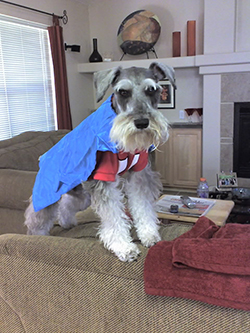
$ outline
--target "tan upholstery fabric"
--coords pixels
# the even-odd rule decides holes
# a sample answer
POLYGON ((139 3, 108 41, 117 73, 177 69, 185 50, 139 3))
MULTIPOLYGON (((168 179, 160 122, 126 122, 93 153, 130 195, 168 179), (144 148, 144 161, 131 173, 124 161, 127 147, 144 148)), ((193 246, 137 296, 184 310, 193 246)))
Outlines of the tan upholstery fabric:
POLYGON ((25 234, 27 233, 27 229, 24 225, 24 211, 22 210, 13 209, 5 208, 0 208, 0 236, 1 234, 10 233, 25 234))
POLYGON ((32 193, 32 190, 38 168, 38 158, 60 140, 63 136, 69 132, 68 130, 59 130, 61 131, 39 132, 32 131, 23 133, 11 139, 0 141, 0 234, 7 233, 26 233, 26 230, 23 225, 24 219, 24 211, 28 205, 28 201, 32 193))
POLYGON ((2 169, 0 173, 0 192, 4 194, 0 196, 0 207, 3 207, 13 209, 25 210, 28 204, 28 201, 31 195, 31 190, 34 184, 35 178, 37 173, 33 171, 28 171, 8 169, 2 169))
POLYGON ((27 131, 29 132, 25 132, 6 140, 1 140, 0 143, 0 149, 4 148, 17 144, 21 142, 25 142, 30 140, 34 138, 35 136, 39 135, 45 132, 37 131, 27 131))
MULTIPOLYGON (((90 233, 90 229, 98 226, 98 222, 80 224, 88 236, 77 239, 54 237, 14 235, 0 235, 1 272, 0 291, 3 302, 0 302, 2 313, 8 312, 8 306, 11 313, 1 318, 0 331, 4 333, 15 332, 41 333, 50 332, 71 333, 105 332, 178 332, 182 333, 195 332, 215 333, 220 332, 250 332, 250 314, 247 312, 213 306, 195 301, 146 295, 143 288, 143 265, 147 249, 139 245, 142 253, 137 262, 129 263, 122 263, 101 245, 90 233)), ((182 233, 190 229, 190 225, 174 223, 161 227, 161 233, 165 239, 169 240, 178 233, 182 233)))
POLYGON ((64 135, 69 131, 63 131, 57 132, 58 131, 46 132, 29 132, 23 133, 19 135, 14 138, 0 142, 0 168, 7 169, 11 169, 33 171, 38 171, 38 157, 48 150, 64 135), (58 140, 53 140, 52 137, 57 137, 58 135, 58 140))
POLYGON ((38 171, 38 162, 37 155, 42 151, 46 152, 48 150, 53 146, 53 142, 49 137, 41 142, 38 136, 38 138, 29 141, 24 143, 23 142, 6 148, 2 148, 0 154, 0 164, 1 168, 6 168, 4 169, 10 168, 20 170, 31 170, 38 171))

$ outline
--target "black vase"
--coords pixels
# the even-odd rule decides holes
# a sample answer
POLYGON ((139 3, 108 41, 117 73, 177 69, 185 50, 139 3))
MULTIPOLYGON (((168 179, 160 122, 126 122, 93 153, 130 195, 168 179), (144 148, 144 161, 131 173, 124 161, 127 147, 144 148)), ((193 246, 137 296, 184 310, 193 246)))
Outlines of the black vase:
POLYGON ((98 51, 97 46, 97 40, 95 37, 93 40, 93 51, 89 58, 89 62, 101 62, 103 61, 102 57, 98 51))

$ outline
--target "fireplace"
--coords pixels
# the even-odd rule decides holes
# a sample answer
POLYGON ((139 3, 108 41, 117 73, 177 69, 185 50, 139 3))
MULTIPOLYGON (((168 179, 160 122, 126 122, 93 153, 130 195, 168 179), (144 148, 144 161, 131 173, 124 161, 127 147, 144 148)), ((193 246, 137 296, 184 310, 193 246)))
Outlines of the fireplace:
POLYGON ((233 154, 233 170, 237 173, 238 177, 245 178, 250 178, 250 102, 243 102, 239 103, 234 103, 234 131, 233 154))
POLYGON ((220 137, 221 141, 220 152, 220 169, 226 172, 233 171, 237 173, 239 186, 244 187, 250 187, 250 92, 249 88, 250 76, 250 72, 242 73, 230 73, 222 74, 221 79, 221 120, 220 137))

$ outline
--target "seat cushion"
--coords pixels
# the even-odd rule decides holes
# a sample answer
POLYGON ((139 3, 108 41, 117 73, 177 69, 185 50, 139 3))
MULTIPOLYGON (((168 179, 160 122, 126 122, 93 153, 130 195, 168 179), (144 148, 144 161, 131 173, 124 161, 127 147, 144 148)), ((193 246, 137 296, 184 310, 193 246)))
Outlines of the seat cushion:
POLYGON ((30 171, 38 171, 39 167, 39 157, 51 148, 55 144, 66 134, 70 131, 64 130, 59 131, 39 132, 26 132, 19 135, 11 139, 5 140, 0 142, 0 168, 6 169, 10 169, 30 171))
POLYGON ((29 199, 32 193, 32 189, 34 184, 36 175, 37 173, 33 171, 29 171, 6 169, 0 169, 0 207, 12 209, 24 210, 28 207, 29 199))

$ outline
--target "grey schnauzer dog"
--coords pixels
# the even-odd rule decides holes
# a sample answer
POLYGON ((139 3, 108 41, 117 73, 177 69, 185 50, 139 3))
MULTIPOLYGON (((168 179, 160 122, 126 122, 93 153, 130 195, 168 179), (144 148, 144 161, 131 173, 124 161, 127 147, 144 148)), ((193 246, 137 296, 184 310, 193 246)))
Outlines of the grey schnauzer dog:
POLYGON ((101 220, 98 232, 99 238, 106 248, 112 252, 122 261, 130 262, 136 259, 140 252, 129 233, 133 225, 143 246, 149 247, 160 241, 159 224, 155 207, 155 203, 159 196, 162 187, 158 173, 152 170, 147 157, 144 169, 135 170, 138 159, 138 152, 143 152, 147 154, 151 146, 157 147, 168 139, 168 121, 157 108, 162 87, 158 83, 160 79, 168 78, 175 88, 175 78, 173 68, 157 62, 153 62, 148 69, 144 68, 133 67, 125 69, 119 67, 98 72, 94 76, 94 81, 97 93, 97 101, 101 100, 110 86, 113 88, 112 107, 116 114, 110 132, 110 140, 115 144, 118 151, 132 154, 132 161, 125 177, 120 175, 122 168, 118 170, 113 181, 106 181, 95 179, 88 179, 61 196, 59 201, 38 211, 34 210, 31 197, 30 204, 25 213, 25 224, 28 229, 28 234, 48 235, 56 219, 63 228, 69 228, 77 224, 75 215, 78 211, 85 210, 90 204, 101 220), (129 214, 125 213, 128 209, 129 214))

